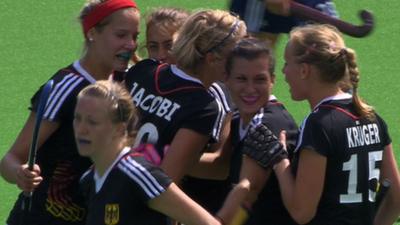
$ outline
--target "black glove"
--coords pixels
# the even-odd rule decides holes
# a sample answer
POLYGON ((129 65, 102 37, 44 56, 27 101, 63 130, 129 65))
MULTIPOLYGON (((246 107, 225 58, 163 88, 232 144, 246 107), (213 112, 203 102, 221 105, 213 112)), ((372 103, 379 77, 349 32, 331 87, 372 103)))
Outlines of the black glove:
POLYGON ((271 131, 268 127, 263 124, 261 124, 256 127, 251 127, 248 132, 246 137, 245 137, 242 149, 242 153, 253 159, 262 167, 266 169, 281 161, 283 159, 288 158, 287 152, 277 138, 271 131))

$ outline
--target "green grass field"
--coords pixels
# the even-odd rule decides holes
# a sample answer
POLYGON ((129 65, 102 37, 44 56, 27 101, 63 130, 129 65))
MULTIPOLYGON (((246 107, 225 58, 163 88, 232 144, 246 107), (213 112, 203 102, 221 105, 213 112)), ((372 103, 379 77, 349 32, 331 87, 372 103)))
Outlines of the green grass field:
MULTIPOLYGON (((67 0, 59 1, 48 0, 34 1, 1 0, 0 5, 0 53, 1 85, 0 94, 1 98, 0 109, 0 157, 2 157, 12 144, 27 117, 30 98, 40 85, 52 75, 56 70, 67 65, 80 56, 83 41, 80 27, 76 18, 84 0, 72 1, 67 0)), ((361 39, 346 37, 347 45, 357 51, 361 74, 360 93, 370 104, 374 105, 379 113, 388 123, 397 157, 400 163, 400 120, 398 116, 400 111, 400 101, 396 100, 400 94, 400 90, 396 75, 400 72, 399 53, 400 46, 398 30, 399 17, 397 11, 400 6, 400 0, 388 0, 384 2, 372 0, 349 1, 335 0, 338 10, 342 19, 355 23, 360 23, 357 14, 358 10, 364 8, 373 11, 376 19, 376 27, 371 36, 361 39)), ((286 37, 283 35, 276 54, 278 59, 277 72, 278 77, 275 93, 287 106, 298 122, 309 112, 308 105, 291 101, 287 88, 281 74, 283 45, 286 37)), ((136 0, 143 13, 155 6, 178 6, 192 9, 199 8, 225 8, 227 0, 205 0, 201 1, 181 0, 136 0)), ((8 184, 0 178, 0 224, 5 221, 18 193, 16 186, 8 184)))

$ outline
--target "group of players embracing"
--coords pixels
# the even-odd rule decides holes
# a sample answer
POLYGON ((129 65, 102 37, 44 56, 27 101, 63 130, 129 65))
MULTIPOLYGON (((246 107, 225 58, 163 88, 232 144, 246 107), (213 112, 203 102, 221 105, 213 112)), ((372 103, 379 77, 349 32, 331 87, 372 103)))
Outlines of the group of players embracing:
POLYGON ((292 99, 296 101, 307 100, 311 111, 298 128, 291 115, 272 93, 275 80, 275 61, 272 50, 263 40, 248 36, 246 25, 242 19, 224 10, 202 10, 191 13, 177 8, 157 8, 146 17, 145 47, 149 58, 141 60, 136 54, 140 17, 139 8, 133 0, 88 0, 81 12, 80 17, 85 43, 82 57, 52 76, 54 84, 47 102, 38 141, 37 161, 31 171, 26 163, 41 89, 31 98, 30 115, 20 134, 0 164, 1 175, 6 181, 16 184, 22 191, 7 221, 7 225, 60 224, 108 224, 217 224, 336 224, 393 224, 400 213, 400 178, 386 122, 358 94, 359 73, 354 50, 346 46, 339 31, 330 25, 303 25, 291 30, 284 54, 285 63, 282 71, 289 86, 292 99), (22 210, 21 206, 27 192, 33 192, 30 211, 22 210))

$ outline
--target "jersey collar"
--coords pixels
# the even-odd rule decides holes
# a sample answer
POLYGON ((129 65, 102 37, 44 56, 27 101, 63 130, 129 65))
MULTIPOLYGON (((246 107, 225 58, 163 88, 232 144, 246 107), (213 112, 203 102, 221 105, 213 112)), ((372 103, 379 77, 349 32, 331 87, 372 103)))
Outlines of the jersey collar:
POLYGON ((111 171, 112 169, 115 165, 124 155, 130 151, 130 149, 129 147, 125 147, 119 154, 112 164, 108 167, 104 174, 100 177, 97 172, 95 168, 94 169, 94 175, 95 187, 96 193, 98 193, 103 185, 108 175, 111 171))
POLYGON ((96 81, 81 65, 79 61, 80 60, 76 60, 73 64, 73 67, 83 76, 91 83, 95 83, 96 81))
POLYGON ((191 76, 187 74, 176 66, 177 65, 171 65, 171 70, 173 73, 174 74, 179 77, 183 79, 192 81, 200 84, 204 86, 202 82, 198 79, 191 76))
POLYGON ((321 104, 322 104, 329 101, 334 100, 341 100, 348 99, 352 98, 352 95, 348 93, 342 93, 337 95, 326 97, 328 98, 325 98, 318 103, 313 109, 314 112, 321 104))

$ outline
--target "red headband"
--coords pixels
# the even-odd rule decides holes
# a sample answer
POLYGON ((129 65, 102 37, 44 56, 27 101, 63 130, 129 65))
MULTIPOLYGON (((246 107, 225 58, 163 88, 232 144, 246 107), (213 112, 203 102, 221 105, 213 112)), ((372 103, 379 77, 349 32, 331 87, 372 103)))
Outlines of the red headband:
POLYGON ((99 4, 84 18, 82 23, 84 35, 86 36, 86 34, 89 30, 106 17, 116 11, 123 8, 128 8, 132 7, 137 9, 137 6, 135 2, 131 0, 108 0, 104 2, 99 4))

